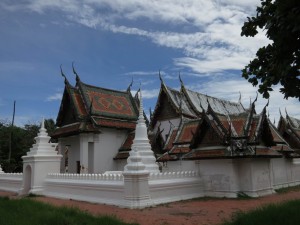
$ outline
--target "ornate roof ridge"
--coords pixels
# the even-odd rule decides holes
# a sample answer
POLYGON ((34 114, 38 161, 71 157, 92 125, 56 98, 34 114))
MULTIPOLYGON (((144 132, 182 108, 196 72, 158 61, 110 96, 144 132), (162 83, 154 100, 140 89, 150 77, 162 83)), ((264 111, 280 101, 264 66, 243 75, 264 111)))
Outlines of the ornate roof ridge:
POLYGON ((222 101, 237 105, 242 105, 241 103, 235 102, 220 98, 215 97, 205 94, 199 92, 186 88, 185 88, 186 90, 197 94, 200 95, 210 98, 215 99, 219 101, 222 101))
POLYGON ((125 94, 127 95, 128 93, 128 91, 124 90, 125 91, 121 91, 113 89, 105 88, 101 87, 88 84, 81 81, 80 80, 79 84, 89 87, 102 90, 113 92, 125 94))

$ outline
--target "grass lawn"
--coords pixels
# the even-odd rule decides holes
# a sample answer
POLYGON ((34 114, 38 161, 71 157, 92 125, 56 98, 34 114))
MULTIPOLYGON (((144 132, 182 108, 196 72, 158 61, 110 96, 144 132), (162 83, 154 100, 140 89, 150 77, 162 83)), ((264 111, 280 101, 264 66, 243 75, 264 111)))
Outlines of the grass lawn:
POLYGON ((300 218, 300 200, 295 200, 286 202, 274 205, 275 204, 265 206, 254 210, 249 212, 242 212, 238 213, 233 216, 232 221, 225 222, 223 225, 294 225, 299 224, 300 218))
POLYGON ((56 207, 43 203, 39 202, 26 198, 15 200, 11 200, 7 197, 0 197, 0 225, 95 225, 101 225, 99 224, 108 225, 128 225, 128 223, 121 222, 121 221, 115 218, 108 216, 95 217, 90 214, 80 211, 79 209, 66 207, 56 207))

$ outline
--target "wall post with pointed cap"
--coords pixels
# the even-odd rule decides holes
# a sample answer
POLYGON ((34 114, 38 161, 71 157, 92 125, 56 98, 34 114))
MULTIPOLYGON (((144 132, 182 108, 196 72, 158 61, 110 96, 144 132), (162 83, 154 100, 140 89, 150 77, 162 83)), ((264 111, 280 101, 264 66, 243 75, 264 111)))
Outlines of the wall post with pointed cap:
MULTIPOLYGON (((147 128, 144 117, 143 103, 141 91, 140 92, 140 102, 139 115, 137 123, 135 132, 135 136, 131 149, 136 149, 139 153, 145 166, 145 169, 149 171, 151 173, 156 173, 160 172, 159 167, 156 163, 156 159, 153 152, 151 148, 150 141, 149 141, 147 128)), ((126 166, 125 169, 126 171, 126 166)))
POLYGON ((44 181, 48 173, 60 173, 60 164, 62 155, 58 155, 55 149, 56 145, 49 142, 50 138, 44 126, 44 118, 43 120, 38 135, 35 139, 35 143, 30 150, 26 155, 22 157, 23 161, 23 181, 22 186, 19 192, 19 195, 25 195, 31 193, 38 194, 42 194, 44 187, 44 181))
POLYGON ((127 164, 124 168, 123 177, 124 175, 124 206, 131 208, 143 208, 149 206, 153 204, 150 197, 149 186, 149 176, 150 172, 158 173, 159 169, 150 144, 147 133, 147 129, 143 113, 143 104, 141 95, 140 91, 140 104, 139 115, 135 132, 135 137, 132 144, 131 148, 130 155, 127 160, 127 164))

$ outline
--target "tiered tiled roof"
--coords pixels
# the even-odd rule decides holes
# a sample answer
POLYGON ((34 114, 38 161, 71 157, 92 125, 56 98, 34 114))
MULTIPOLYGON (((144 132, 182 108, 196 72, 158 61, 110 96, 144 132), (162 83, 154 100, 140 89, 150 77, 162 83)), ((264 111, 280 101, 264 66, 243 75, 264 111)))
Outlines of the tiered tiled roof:
POLYGON ((179 155, 185 154, 191 151, 191 145, 193 141, 194 137, 194 136, 198 131, 200 120, 198 119, 194 120, 182 120, 178 130, 174 130, 176 131, 176 136, 174 131, 173 136, 172 135, 173 142, 171 143, 172 140, 170 139, 168 144, 172 146, 170 150, 169 149, 169 154, 181 154, 179 155))
POLYGON ((133 142, 135 135, 135 133, 134 132, 130 132, 122 145, 119 150, 117 154, 114 158, 114 160, 125 159, 127 159, 129 155, 130 149, 131 151, 131 146, 133 142))
POLYGON ((205 95, 185 88, 183 86, 182 90, 189 102, 192 106, 198 113, 202 113, 203 109, 206 110, 208 109, 208 105, 210 105, 214 111, 215 112, 221 114, 235 114, 245 112, 245 110, 242 104, 240 103, 236 103, 205 95))
POLYGON ((76 87, 72 87, 65 77, 65 88, 60 108, 57 119, 57 125, 58 127, 52 136, 57 138, 59 137, 72 135, 83 132, 99 132, 101 127, 108 127, 122 129, 134 130, 136 125, 138 114, 137 104, 131 94, 130 89, 126 91, 119 91, 102 88, 82 83, 77 73, 76 75, 76 87))
MULTIPOLYGON (((281 153, 287 154, 293 153, 293 151, 274 126, 269 121, 266 114, 266 105, 260 114, 256 114, 255 107, 256 100, 252 103, 249 109, 245 109, 240 102, 236 103, 212 97, 186 89, 181 81, 182 86, 180 91, 176 91, 167 87, 164 83, 162 83, 160 95, 163 91, 169 93, 169 100, 180 109, 178 118, 182 118, 179 127, 172 127, 166 140, 164 148, 167 152, 157 159, 163 161, 183 159, 187 160, 196 159, 221 158, 248 157, 282 157, 281 153), (187 109, 195 114, 190 118, 186 116, 187 109), (184 96, 176 100, 174 92, 178 96, 184 96)), ((155 120, 160 117, 155 115, 155 111, 162 107, 165 103, 159 101, 155 109, 153 118, 155 120)), ((289 123, 300 124, 300 121, 295 120, 289 123)), ((152 121, 153 126, 157 121, 152 121)))
POLYGON ((282 115, 280 118, 278 126, 278 130, 280 134, 289 144, 289 145, 299 153, 300 153, 300 120, 296 118, 289 116, 286 112, 286 117, 285 119, 282 115))

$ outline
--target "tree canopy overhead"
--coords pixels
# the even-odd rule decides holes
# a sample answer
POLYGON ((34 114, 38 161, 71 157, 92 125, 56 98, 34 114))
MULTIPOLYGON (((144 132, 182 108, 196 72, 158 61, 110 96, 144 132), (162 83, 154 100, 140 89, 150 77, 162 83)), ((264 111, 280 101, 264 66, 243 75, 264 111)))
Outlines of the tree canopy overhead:
POLYGON ((241 35, 254 37, 258 32, 258 28, 266 30, 266 36, 273 42, 266 46, 262 47, 257 51, 256 56, 242 71, 242 76, 255 86, 259 84, 258 91, 262 94, 264 98, 269 98, 270 94, 269 92, 273 90, 272 86, 279 84, 281 85, 280 91, 283 93, 285 98, 291 97, 300 98, 300 4, 299 0, 261 0, 261 6, 257 7, 257 15, 248 19, 248 21, 243 24, 241 35))

